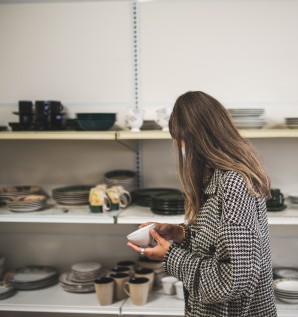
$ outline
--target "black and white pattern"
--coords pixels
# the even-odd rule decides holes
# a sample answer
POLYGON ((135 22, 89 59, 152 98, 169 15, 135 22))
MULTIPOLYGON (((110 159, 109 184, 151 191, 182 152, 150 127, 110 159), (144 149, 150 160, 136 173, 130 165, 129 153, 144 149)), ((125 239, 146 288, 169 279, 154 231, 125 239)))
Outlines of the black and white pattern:
POLYGON ((210 182, 205 191, 207 198, 200 212, 197 222, 193 225, 188 225, 188 241, 180 245, 175 243, 166 254, 163 263, 166 273, 176 277, 183 282, 185 294, 185 316, 192 317, 277 317, 272 280, 272 268, 265 198, 253 198, 249 193, 242 176, 234 171, 215 170, 210 182))

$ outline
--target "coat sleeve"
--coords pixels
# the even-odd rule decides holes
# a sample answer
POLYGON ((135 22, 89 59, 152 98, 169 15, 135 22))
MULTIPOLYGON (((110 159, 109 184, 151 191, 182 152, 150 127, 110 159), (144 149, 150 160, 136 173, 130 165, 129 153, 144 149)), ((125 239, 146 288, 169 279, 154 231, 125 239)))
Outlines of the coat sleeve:
POLYGON ((206 304, 218 303, 232 300, 243 296, 247 296, 254 291, 257 283, 260 270, 261 255, 260 248, 260 237, 256 226, 254 226, 252 221, 250 226, 238 216, 244 213, 252 218, 256 213, 255 199, 251 197, 241 176, 235 178, 232 178, 226 182, 223 192, 223 210, 216 242, 216 250, 214 254, 201 254, 193 253, 189 250, 179 248, 174 245, 170 248, 164 259, 164 268, 167 274, 174 276, 181 280, 191 296, 195 297, 200 301, 206 304))

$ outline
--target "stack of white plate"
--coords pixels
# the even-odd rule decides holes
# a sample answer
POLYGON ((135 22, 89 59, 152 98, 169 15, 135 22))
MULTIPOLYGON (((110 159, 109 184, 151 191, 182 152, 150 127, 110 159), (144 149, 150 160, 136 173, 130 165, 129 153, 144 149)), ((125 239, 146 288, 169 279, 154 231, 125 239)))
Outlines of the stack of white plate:
POLYGON ((266 122, 262 116, 264 113, 264 109, 260 108, 256 108, 252 109, 248 108, 237 109, 233 109, 229 108, 231 109, 227 109, 230 115, 235 126, 240 129, 258 129, 263 127, 266 123, 266 122))
POLYGON ((0 188, 0 200, 3 200, 8 199, 8 200, 12 199, 17 196, 26 195, 36 194, 40 192, 41 192, 41 188, 38 186, 33 186, 26 185, 22 186, 8 186, 0 188))
POLYGON ((291 117, 293 118, 288 118, 284 119, 286 120, 286 125, 290 128, 294 129, 298 129, 298 118, 296 117, 291 117))
POLYGON ((69 186, 57 188, 52 190, 52 195, 53 199, 57 201, 58 204, 65 205, 88 205, 89 203, 89 192, 93 185, 75 185, 73 186, 69 186))
POLYGON ((100 274, 101 264, 100 264, 96 262, 82 262, 74 264, 73 264, 71 268, 71 272, 69 277, 72 281, 79 282, 93 282, 100 274))
POLYGON ((81 281, 77 282, 72 280, 71 277, 71 273, 67 272, 69 273, 64 273, 60 276, 59 280, 60 284, 64 290, 68 292, 79 293, 84 293, 93 292, 95 291, 94 282, 95 281, 85 281, 87 282, 81 281))
POLYGON ((12 272, 7 272, 4 277, 5 282, 6 281, 16 289, 21 290, 30 290, 48 287, 53 285, 57 283, 58 279, 58 274, 57 270, 53 267, 49 266, 27 266, 12 272))
POLYGON ((298 193, 291 193, 288 195, 289 201, 290 199, 291 204, 296 205, 298 205, 298 193))
POLYGON ((275 296, 279 299, 285 302, 290 303, 297 304, 298 302, 298 280, 287 278, 281 278, 273 281, 275 296))
POLYGON ((27 196, 19 196, 15 197, 12 201, 7 204, 9 210, 13 212, 22 213, 37 211, 41 210, 45 207, 47 203, 46 201, 46 197, 42 195, 29 195, 27 196))
POLYGON ((137 173, 133 171, 125 170, 114 170, 116 171, 111 171, 104 174, 104 181, 110 188, 110 186, 119 185, 123 186, 127 191, 131 192, 138 188, 138 180, 137 173))

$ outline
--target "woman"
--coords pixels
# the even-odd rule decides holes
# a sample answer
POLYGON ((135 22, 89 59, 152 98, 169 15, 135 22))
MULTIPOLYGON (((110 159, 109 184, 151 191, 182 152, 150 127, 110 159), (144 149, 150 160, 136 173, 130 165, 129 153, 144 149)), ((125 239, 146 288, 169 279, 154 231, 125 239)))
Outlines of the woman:
POLYGON ((217 100, 203 92, 188 92, 178 98, 174 106, 169 123, 170 132, 178 148, 179 158, 179 175, 185 197, 185 224, 176 225, 156 223, 155 231, 151 229, 151 234, 158 243, 155 247, 143 249, 128 242, 128 246, 151 259, 162 260, 166 274, 176 277, 183 282, 185 298, 185 316, 214 317, 266 317, 277 316, 272 283, 272 268, 265 199, 270 196, 270 182, 262 165, 251 145, 246 139, 242 138, 232 123, 227 111, 217 100))

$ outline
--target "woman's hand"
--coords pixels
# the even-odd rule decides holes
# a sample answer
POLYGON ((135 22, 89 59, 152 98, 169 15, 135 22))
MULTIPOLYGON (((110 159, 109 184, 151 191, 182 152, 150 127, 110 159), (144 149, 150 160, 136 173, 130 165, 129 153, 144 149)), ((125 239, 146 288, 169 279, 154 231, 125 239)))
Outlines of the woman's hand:
MULTIPOLYGON (((152 260, 158 260, 162 261, 164 256, 170 247, 172 245, 168 241, 160 236, 154 229, 150 229, 150 233, 151 235, 157 243, 156 247, 150 248, 152 247, 144 248, 144 250, 143 255, 147 257, 152 260)), ((142 249, 138 246, 137 246, 130 242, 126 244, 135 251, 139 253, 141 253, 142 249)))
POLYGON ((180 243, 182 242, 184 238, 183 231, 178 225, 163 223, 152 222, 149 222, 142 224, 138 227, 140 228, 144 227, 150 224, 155 224, 155 231, 164 239, 169 241, 170 240, 180 243))

